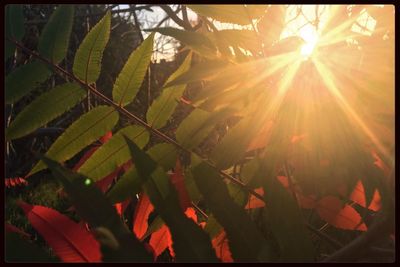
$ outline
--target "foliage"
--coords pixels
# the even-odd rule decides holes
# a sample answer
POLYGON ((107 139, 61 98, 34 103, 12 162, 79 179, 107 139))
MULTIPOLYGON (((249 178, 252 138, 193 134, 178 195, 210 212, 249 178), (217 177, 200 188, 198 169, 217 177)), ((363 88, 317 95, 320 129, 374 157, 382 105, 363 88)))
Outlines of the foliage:
MULTIPOLYGON (((146 89, 145 80, 155 74, 150 73, 155 33, 151 33, 136 48, 124 53, 124 62, 110 71, 103 55, 109 55, 109 42, 114 42, 112 26, 117 17, 98 5, 103 17, 73 44, 71 36, 75 33, 78 6, 60 5, 54 10, 41 31, 35 53, 24 41, 24 19, 22 5, 8 5, 6 9, 6 65, 11 66, 6 77, 6 105, 17 105, 17 114, 6 127, 6 140, 11 143, 35 137, 38 131, 58 125, 64 117, 67 127, 45 147, 44 153, 34 153, 38 161, 22 177, 5 179, 8 190, 15 190, 50 171, 52 177, 62 185, 61 198, 71 205, 72 214, 36 203, 17 202, 36 232, 40 234, 54 255, 63 262, 146 262, 168 260, 180 262, 313 262, 334 251, 324 248, 324 242, 333 242, 317 229, 324 224, 346 243, 363 233, 368 234, 372 217, 382 214, 388 218, 393 218, 393 120, 393 84, 392 39, 383 39, 382 35, 393 30, 392 21, 382 19, 382 13, 374 12, 382 24, 370 42, 363 36, 354 37, 367 52, 377 48, 384 59, 380 60, 374 53, 367 53, 363 68, 368 69, 379 61, 384 71, 364 78, 356 68, 346 66, 328 56, 333 46, 343 45, 351 33, 349 23, 333 26, 321 38, 340 30, 339 40, 320 48, 319 59, 304 61, 298 53, 305 41, 297 37, 279 39, 286 7, 259 5, 188 5, 202 20, 200 26, 189 31, 169 27, 157 28, 152 31, 173 37, 190 50, 163 84, 160 93, 148 98, 145 106, 142 95, 152 90, 150 83, 146 89), (249 27, 245 29, 218 30, 210 19, 249 27), (17 60, 23 52, 33 57, 23 61, 17 60), (143 112, 132 112, 136 102, 142 106, 143 112), (355 75, 354 80, 345 75, 347 70, 355 75), (370 111, 364 107, 366 103, 373 105, 370 111), (350 233, 350 238, 343 237, 342 233, 350 233), (111 82, 103 82, 112 74, 111 82)), ((10 226, 6 237, 7 261, 48 260, 47 254, 29 241, 22 230, 10 226), (26 249, 26 255, 14 255, 18 244, 26 249)), ((355 46, 338 47, 344 59, 352 63, 355 46)))

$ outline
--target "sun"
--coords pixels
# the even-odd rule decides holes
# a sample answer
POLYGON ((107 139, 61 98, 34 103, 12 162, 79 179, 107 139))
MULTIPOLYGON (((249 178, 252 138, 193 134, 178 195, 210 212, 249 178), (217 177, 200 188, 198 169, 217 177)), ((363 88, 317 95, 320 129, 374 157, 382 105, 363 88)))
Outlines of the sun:
POLYGON ((305 42, 305 43, 301 48, 300 52, 302 56, 307 58, 311 56, 317 43, 318 39, 318 34, 315 29, 315 28, 310 25, 312 27, 306 27, 302 28, 305 30, 301 30, 299 34, 303 39, 305 42))

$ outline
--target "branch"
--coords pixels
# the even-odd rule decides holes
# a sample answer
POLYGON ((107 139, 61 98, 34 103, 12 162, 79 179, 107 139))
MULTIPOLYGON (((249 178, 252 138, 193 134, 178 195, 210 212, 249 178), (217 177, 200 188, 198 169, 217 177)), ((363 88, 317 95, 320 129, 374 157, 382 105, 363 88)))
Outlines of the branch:
POLYGON ((178 25, 182 27, 186 30, 189 31, 193 31, 193 29, 189 23, 179 18, 175 12, 167 5, 159 5, 167 14, 170 18, 174 20, 174 22, 178 24, 178 25))
MULTIPOLYGON (((112 106, 122 114, 147 129, 148 131, 157 136, 166 142, 172 144, 177 148, 185 152, 190 154, 192 153, 197 155, 196 153, 187 149, 181 145, 176 141, 170 137, 165 134, 154 128, 132 113, 123 107, 114 102, 106 96, 92 86, 86 83, 67 71, 43 57, 36 52, 29 49, 25 47, 20 43, 14 39, 7 37, 7 40, 14 43, 20 49, 52 67, 63 74, 76 82, 84 88, 88 90, 105 103, 112 106)), ((209 166, 218 171, 221 176, 225 178, 238 185, 244 189, 249 193, 253 195, 262 201, 265 201, 263 197, 245 184, 239 180, 226 173, 222 171, 217 169, 211 162, 205 161, 209 166)), ((200 158, 202 157, 198 155, 200 158)))

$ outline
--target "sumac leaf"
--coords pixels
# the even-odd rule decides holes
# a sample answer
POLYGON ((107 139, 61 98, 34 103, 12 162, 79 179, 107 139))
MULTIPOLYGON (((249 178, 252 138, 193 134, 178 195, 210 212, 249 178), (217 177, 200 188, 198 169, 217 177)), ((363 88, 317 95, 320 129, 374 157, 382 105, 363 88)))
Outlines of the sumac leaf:
POLYGON ((80 225, 74 222, 66 216, 61 214, 57 211, 43 206, 34 206, 21 201, 17 204, 22 208, 31 224, 41 235, 59 258, 64 262, 100 262, 101 258, 100 245, 92 235, 92 234, 80 225))

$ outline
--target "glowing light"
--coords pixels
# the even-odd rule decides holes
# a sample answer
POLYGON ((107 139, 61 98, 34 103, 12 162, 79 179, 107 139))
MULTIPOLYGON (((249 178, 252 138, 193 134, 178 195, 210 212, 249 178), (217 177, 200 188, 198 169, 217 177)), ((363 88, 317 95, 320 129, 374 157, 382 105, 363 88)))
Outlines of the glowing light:
POLYGON ((311 25, 308 26, 310 27, 305 27, 300 30, 299 35, 304 39, 305 43, 301 48, 301 55, 305 57, 307 57, 311 56, 312 53, 318 40, 318 34, 316 31, 315 27, 314 27, 311 25))
POLYGON ((309 57, 312 53, 314 49, 315 45, 314 43, 308 43, 304 44, 301 48, 301 55, 305 57, 309 57))
POLYGON ((85 184, 86 185, 90 185, 92 181, 88 178, 87 179, 86 178, 84 182, 85 184))

